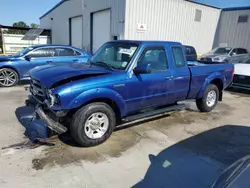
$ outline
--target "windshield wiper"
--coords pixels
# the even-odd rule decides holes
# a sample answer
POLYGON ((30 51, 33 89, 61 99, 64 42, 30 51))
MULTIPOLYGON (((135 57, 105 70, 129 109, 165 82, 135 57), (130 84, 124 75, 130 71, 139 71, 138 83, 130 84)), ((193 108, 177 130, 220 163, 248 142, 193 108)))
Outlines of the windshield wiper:
POLYGON ((111 65, 107 64, 106 63, 101 61, 95 62, 90 61, 90 64, 103 65, 107 67, 111 70, 114 71, 114 69, 111 65))

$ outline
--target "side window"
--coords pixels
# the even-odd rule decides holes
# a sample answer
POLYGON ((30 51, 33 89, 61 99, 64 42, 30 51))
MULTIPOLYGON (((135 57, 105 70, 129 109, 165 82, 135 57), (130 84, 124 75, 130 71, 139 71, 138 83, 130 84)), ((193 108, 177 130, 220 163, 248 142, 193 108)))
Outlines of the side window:
POLYGON ((237 48, 236 48, 234 49, 233 49, 231 53, 230 54, 230 55, 237 54, 239 54, 237 52, 237 48))
POLYGON ((168 64, 165 50, 163 49, 165 48, 149 48, 145 50, 140 59, 139 63, 148 64, 152 65, 151 66, 152 72, 156 72, 166 70, 168 69, 168 64))
POLYGON ((32 58, 39 58, 50 57, 54 56, 54 50, 50 48, 41 48, 43 49, 38 49, 33 51, 29 54, 31 57, 32 58))
POLYGON ((238 50, 239 54, 247 54, 247 53, 246 49, 239 48, 241 49, 238 50))
POLYGON ((172 49, 175 65, 177 67, 184 67, 186 66, 186 62, 184 57, 182 48, 180 47, 172 47, 172 49))
POLYGON ((74 51, 74 55, 76 56, 80 56, 82 54, 80 52, 76 51, 74 51))
POLYGON ((75 54, 74 50, 67 48, 56 48, 56 56, 74 56, 75 54))

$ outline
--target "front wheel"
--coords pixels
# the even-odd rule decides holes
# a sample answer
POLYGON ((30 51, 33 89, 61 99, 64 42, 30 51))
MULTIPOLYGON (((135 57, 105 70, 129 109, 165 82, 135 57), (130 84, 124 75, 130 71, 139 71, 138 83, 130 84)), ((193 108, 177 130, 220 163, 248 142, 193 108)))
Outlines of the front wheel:
POLYGON ((0 86, 5 87, 10 87, 16 85, 19 79, 17 72, 15 70, 8 68, 4 68, 0 69, 0 86))
POLYGON ((112 133, 115 127, 116 123, 116 118, 115 114, 113 110, 110 106, 105 103, 95 102, 97 103, 92 103, 83 107, 77 111, 73 117, 73 120, 70 128, 72 136, 79 144, 85 147, 88 147, 98 145, 102 143, 108 139, 112 133))
POLYGON ((219 95, 219 91, 217 86, 213 84, 210 84, 206 89, 202 98, 196 100, 196 104, 198 109, 202 112, 209 112, 213 110, 217 104, 218 103, 219 95))

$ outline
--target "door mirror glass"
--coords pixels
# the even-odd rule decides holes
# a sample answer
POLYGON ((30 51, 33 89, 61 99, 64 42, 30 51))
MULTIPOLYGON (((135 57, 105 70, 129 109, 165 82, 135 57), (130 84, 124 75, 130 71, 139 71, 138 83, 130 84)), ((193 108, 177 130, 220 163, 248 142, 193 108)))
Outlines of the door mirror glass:
POLYGON ((147 74, 151 73, 151 65, 149 64, 137 64, 137 66, 134 70, 134 73, 137 74, 147 74))
POLYGON ((31 57, 31 55, 26 55, 24 58, 28 61, 30 61, 31 57))

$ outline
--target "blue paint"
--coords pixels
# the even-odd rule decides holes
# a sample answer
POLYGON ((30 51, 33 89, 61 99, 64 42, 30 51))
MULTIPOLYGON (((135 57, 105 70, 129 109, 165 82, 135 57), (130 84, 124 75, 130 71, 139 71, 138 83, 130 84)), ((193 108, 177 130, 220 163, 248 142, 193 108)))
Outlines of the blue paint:
POLYGON ((80 49, 74 47, 63 45, 35 45, 37 46, 32 46, 24 49, 12 56, 0 56, 0 69, 3 68, 9 68, 13 69, 17 72, 19 76, 19 80, 25 80, 29 79, 29 71, 34 68, 38 66, 46 65, 51 63, 54 64, 67 64, 65 63, 77 64, 87 62, 90 55, 86 52, 80 49), (35 50, 51 48, 67 48, 71 50, 73 50, 79 54, 76 56, 61 56, 32 58, 30 59, 24 58, 32 54, 35 50))
POLYGON ((92 100, 101 99, 105 99, 112 100, 118 108, 122 117, 128 116, 129 114, 148 107, 155 107, 170 104, 187 99, 194 99, 202 97, 206 87, 216 79, 220 79, 223 83, 223 89, 227 87, 232 81, 233 65, 229 64, 207 65, 196 63, 189 67, 185 61, 183 66, 179 67, 174 64, 175 60, 173 54, 173 48, 178 47, 182 49, 183 58, 185 59, 185 49, 179 42, 151 41, 113 41, 105 44, 99 49, 91 59, 93 61, 100 58, 102 51, 106 49, 105 46, 128 45, 134 45, 136 50, 130 60, 123 69, 116 69, 115 66, 120 66, 119 62, 112 64, 114 68, 105 65, 88 63, 75 65, 66 64, 58 66, 54 64, 38 67, 30 72, 32 79, 38 80, 46 90, 50 89, 53 95, 60 95, 60 103, 51 107, 51 110, 57 111, 60 110, 69 110, 77 108, 92 100), (133 70, 145 49, 151 48, 151 47, 164 49, 169 67, 165 70, 142 74, 135 74, 133 70), (118 85, 123 87, 114 87, 118 85))

